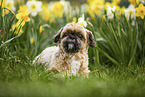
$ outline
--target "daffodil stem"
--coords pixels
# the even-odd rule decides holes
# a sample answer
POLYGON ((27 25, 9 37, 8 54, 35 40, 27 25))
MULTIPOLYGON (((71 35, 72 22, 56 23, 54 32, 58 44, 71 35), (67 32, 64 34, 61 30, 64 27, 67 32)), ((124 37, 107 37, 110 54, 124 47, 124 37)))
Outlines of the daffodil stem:
POLYGON ((11 10, 5 7, 1 8, 4 9, 6 9, 7 10, 13 14, 15 15, 15 13, 11 10))
POLYGON ((5 22, 4 18, 6 17, 1 18, 3 19, 2 25, 3 23, 2 28, 3 38, 3 42, 5 40, 5 36, 6 32, 5 27, 5 22))

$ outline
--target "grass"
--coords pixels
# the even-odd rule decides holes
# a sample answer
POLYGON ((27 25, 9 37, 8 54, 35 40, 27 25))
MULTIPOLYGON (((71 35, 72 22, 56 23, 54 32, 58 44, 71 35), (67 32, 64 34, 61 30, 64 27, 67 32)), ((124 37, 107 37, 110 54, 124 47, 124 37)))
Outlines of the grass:
POLYGON ((145 94, 144 89, 145 91, 144 71, 142 67, 138 66, 130 68, 116 68, 114 67, 110 68, 102 66, 99 70, 98 72, 93 72, 95 73, 90 74, 89 78, 79 77, 73 77, 67 78, 58 77, 54 74, 47 73, 43 71, 39 67, 30 66, 23 68, 24 69, 18 67, 14 69, 22 69, 19 71, 9 70, 5 75, 5 80, 1 80, 0 82, 1 82, 0 86, 1 86, 0 92, 0 96, 6 96, 17 97, 21 96, 22 97, 26 97, 31 96, 31 97, 35 96, 44 97, 44 96, 51 97, 81 97, 90 97, 94 96, 105 97, 119 97, 117 96, 124 97, 135 97, 133 96, 139 97, 143 97, 145 94))
POLYGON ((143 97, 145 94, 145 88, 144 65, 134 65, 129 67, 123 66, 114 66, 100 65, 99 67, 93 66, 94 68, 91 69, 91 71, 96 70, 100 70, 95 72, 94 72, 89 75, 89 78, 84 78, 83 76, 77 77, 69 77, 71 78, 58 76, 54 73, 45 72, 45 71, 42 66, 43 65, 34 66, 32 65, 30 60, 25 56, 24 51, 19 54, 13 54, 7 51, 8 48, 4 48, 7 52, 7 56, 4 56, 2 61, 0 63, 0 92, 0 96, 17 97, 29 97, 29 96, 33 97, 37 96, 38 97, 46 97, 44 96, 51 97, 93 97, 97 96, 100 97, 119 97, 117 96, 124 97, 143 97), (16 55, 18 56, 13 56, 16 55))
MULTIPOLYGON (((17 97, 37 96, 41 97, 45 96, 56 97, 110 97, 141 97, 145 96, 145 47, 144 42, 145 44, 145 19, 136 18, 135 25, 132 25, 132 20, 127 21, 124 15, 118 16, 120 17, 115 16, 113 20, 110 20, 101 16, 95 14, 95 19, 91 18, 91 17, 86 11, 85 16, 89 18, 87 29, 93 32, 94 36, 96 40, 96 48, 89 48, 89 67, 91 71, 98 70, 98 71, 91 73, 87 79, 82 76, 78 77, 61 77, 54 73, 46 72, 42 65, 33 66, 31 61, 46 47, 55 45, 57 44, 53 44, 53 38, 52 36, 56 34, 58 30, 62 27, 67 23, 72 21, 72 18, 68 17, 67 18, 65 14, 62 18, 57 18, 52 22, 47 21, 43 21, 39 15, 35 17, 31 17, 31 21, 27 23, 23 26, 23 33, 18 35, 14 31, 19 29, 12 30, 12 25, 18 21, 15 16, 15 14, 10 13, 5 15, 4 17, 1 16, 2 12, 2 8, 0 6, 0 96, 17 97), (40 32, 40 26, 44 26, 44 31, 40 32), (30 41, 33 37, 33 42, 30 41)), ((77 18, 82 14, 78 13, 73 16, 77 18)))

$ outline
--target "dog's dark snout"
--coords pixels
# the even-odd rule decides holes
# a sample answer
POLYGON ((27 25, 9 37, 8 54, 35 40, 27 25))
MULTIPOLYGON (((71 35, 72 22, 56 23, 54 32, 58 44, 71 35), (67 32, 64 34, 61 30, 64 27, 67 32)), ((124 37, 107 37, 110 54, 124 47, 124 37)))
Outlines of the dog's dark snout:
POLYGON ((71 35, 68 37, 72 40, 76 39, 75 38, 75 37, 71 35))

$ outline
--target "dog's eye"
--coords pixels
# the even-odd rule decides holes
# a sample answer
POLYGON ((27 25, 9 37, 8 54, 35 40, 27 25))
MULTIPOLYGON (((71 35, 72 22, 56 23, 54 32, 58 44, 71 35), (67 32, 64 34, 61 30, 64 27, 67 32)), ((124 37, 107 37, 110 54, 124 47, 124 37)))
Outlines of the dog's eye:
POLYGON ((68 34, 69 33, 64 33, 64 36, 67 36, 68 34))
POLYGON ((78 37, 81 38, 83 37, 82 34, 79 34, 78 37))

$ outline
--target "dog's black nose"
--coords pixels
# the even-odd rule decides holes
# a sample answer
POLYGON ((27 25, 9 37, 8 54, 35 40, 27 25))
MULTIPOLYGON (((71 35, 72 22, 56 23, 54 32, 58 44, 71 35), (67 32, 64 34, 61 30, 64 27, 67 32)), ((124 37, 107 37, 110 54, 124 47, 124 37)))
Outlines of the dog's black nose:
POLYGON ((72 40, 76 39, 74 38, 76 37, 71 35, 68 37, 72 40))

